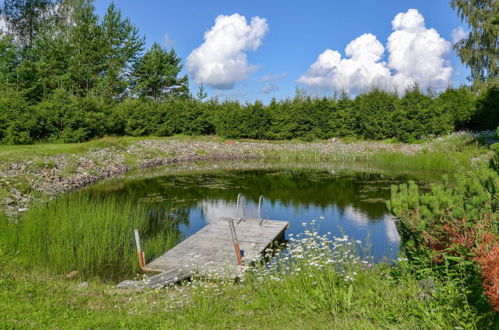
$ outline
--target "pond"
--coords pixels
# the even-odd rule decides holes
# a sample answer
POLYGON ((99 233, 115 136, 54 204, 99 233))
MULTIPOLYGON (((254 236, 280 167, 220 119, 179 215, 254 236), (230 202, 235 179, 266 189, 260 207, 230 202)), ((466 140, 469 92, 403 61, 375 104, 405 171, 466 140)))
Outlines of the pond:
MULTIPOLYGON (((247 217, 257 218, 259 196, 264 195, 261 212, 263 218, 290 221, 290 228, 286 231, 287 238, 291 234, 298 234, 304 231, 304 224, 316 220, 318 233, 334 236, 347 235, 369 246, 369 253, 376 261, 391 260, 397 257, 400 242, 400 238, 396 225, 396 221, 387 209, 386 202, 390 197, 391 185, 407 182, 408 177, 388 177, 382 174, 364 173, 339 174, 327 169, 283 168, 252 169, 212 170, 199 172, 181 171, 174 174, 161 175, 110 182, 91 188, 88 192, 96 196, 116 195, 121 198, 130 199, 136 203, 146 207, 152 223, 157 224, 159 229, 164 222, 173 223, 181 241, 220 217, 233 217, 242 212, 236 210, 236 199, 240 192, 244 197, 244 210, 247 217)), ((154 227, 147 231, 154 232, 154 227)))

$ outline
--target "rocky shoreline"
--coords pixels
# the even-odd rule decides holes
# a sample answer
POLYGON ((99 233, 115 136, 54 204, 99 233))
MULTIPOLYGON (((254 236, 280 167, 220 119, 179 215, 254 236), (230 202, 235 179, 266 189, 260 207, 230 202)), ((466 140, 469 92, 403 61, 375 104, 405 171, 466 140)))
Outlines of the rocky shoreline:
POLYGON ((33 156, 21 161, 0 161, 0 206, 9 215, 15 215, 26 210, 32 201, 50 199, 60 194, 80 189, 101 180, 117 177, 133 170, 143 170, 175 163, 203 161, 245 160, 262 158, 280 152, 298 153, 303 152, 316 152, 322 155, 356 153, 370 153, 382 151, 393 151, 411 154, 421 152, 426 145, 420 144, 394 144, 366 141, 351 143, 345 143, 337 139, 316 143, 294 142, 284 142, 274 143, 262 141, 207 141, 192 139, 152 139, 130 143, 132 144, 97 148, 82 154, 61 154, 53 156, 33 156))

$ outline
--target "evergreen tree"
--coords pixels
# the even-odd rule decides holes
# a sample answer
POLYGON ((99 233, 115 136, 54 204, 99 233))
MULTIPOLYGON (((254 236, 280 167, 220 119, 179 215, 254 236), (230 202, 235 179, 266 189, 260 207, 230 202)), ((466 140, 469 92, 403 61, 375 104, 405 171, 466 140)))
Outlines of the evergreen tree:
POLYGON ((473 129, 470 125, 470 121, 476 111, 476 97, 468 87, 463 86, 457 89, 449 88, 438 96, 436 100, 438 105, 443 109, 443 111, 452 115, 454 123, 454 127, 456 130, 473 129))
POLYGON ((105 65, 105 55, 102 53, 106 45, 102 27, 98 23, 99 18, 96 13, 93 5, 93 1, 87 0, 68 1, 69 6, 67 16, 67 41, 69 45, 69 58, 67 70, 72 86, 68 86, 74 94, 82 96, 89 95, 92 90, 96 87, 102 77, 103 69, 105 65))
POLYGON ((104 47, 102 50, 105 58, 104 63, 104 73, 102 82, 100 87, 104 96, 114 98, 122 96, 129 86, 133 66, 135 65, 143 48, 144 43, 144 39, 139 36, 138 29, 132 24, 128 18, 123 19, 119 10, 115 6, 113 2, 108 8, 101 24, 104 40, 104 47))
POLYGON ((14 43, 12 36, 8 35, 3 35, 0 31, 0 90, 6 87, 10 84, 15 82, 15 72, 17 64, 17 50, 14 43))
POLYGON ((54 0, 4 0, 4 4, 0 11, 0 13, 5 17, 9 30, 20 44, 29 48, 32 44, 38 32, 45 22, 54 14, 58 1, 54 0))
POLYGON ((355 108, 357 112, 359 134, 368 139, 385 139, 390 137, 393 133, 393 127, 392 116, 396 108, 398 99, 397 95, 389 93, 376 88, 368 93, 359 95, 355 100, 355 108))
POLYGON ((471 30, 468 37, 458 42, 455 47, 462 62, 470 67, 472 80, 476 83, 485 82, 489 82, 497 85, 499 72, 498 59, 499 11, 499 2, 495 0, 451 0, 451 7, 457 10, 459 17, 463 20, 470 26, 471 30))
POLYGON ((181 59, 178 57, 173 49, 168 52, 162 48, 158 43, 154 43, 153 45, 136 64, 134 74, 134 93, 141 97, 147 97, 157 101, 171 96, 178 97, 188 97, 189 93, 187 76, 179 77, 180 71, 182 70, 181 59))
POLYGON ((206 89, 203 84, 200 84, 198 90, 196 94, 197 99, 202 102, 204 99, 208 97, 208 93, 207 93, 206 89))

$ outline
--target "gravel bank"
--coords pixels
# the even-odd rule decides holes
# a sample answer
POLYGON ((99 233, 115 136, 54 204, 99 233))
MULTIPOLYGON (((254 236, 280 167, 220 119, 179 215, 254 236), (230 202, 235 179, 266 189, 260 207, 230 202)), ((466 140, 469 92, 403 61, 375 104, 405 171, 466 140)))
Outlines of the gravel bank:
POLYGON ((391 144, 375 142, 365 142, 345 143, 337 139, 324 142, 314 143, 289 142, 279 143, 252 141, 235 141, 227 140, 222 142, 190 140, 158 139, 152 139, 132 143, 128 146, 108 147, 92 150, 83 154, 62 154, 54 156, 37 157, 30 157, 23 161, 11 162, 0 160, 0 205, 10 216, 24 211, 33 200, 46 200, 54 197, 59 194, 76 190, 100 180, 119 176, 132 170, 143 170, 168 164, 195 161, 220 160, 240 160, 260 158, 273 152, 317 152, 322 154, 370 153, 382 151, 396 151, 409 154, 421 152, 426 145, 416 144, 391 144))

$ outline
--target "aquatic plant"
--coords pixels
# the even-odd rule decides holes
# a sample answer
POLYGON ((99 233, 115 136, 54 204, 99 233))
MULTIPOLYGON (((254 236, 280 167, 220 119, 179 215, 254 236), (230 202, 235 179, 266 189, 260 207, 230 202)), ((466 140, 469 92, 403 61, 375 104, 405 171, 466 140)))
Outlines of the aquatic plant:
POLYGON ((149 258, 159 255, 176 244, 180 238, 180 234, 176 229, 175 224, 167 218, 157 219, 139 204, 135 204, 131 201, 111 196, 104 198, 91 197, 85 194, 72 194, 50 203, 37 206, 30 210, 22 216, 17 224, 11 223, 3 226, 5 230, 0 239, 11 253, 18 254, 24 263, 28 265, 62 274, 77 270, 83 278, 98 277, 104 280, 116 280, 126 276, 134 276, 139 271, 133 232, 136 227, 143 235, 143 248, 149 258))

